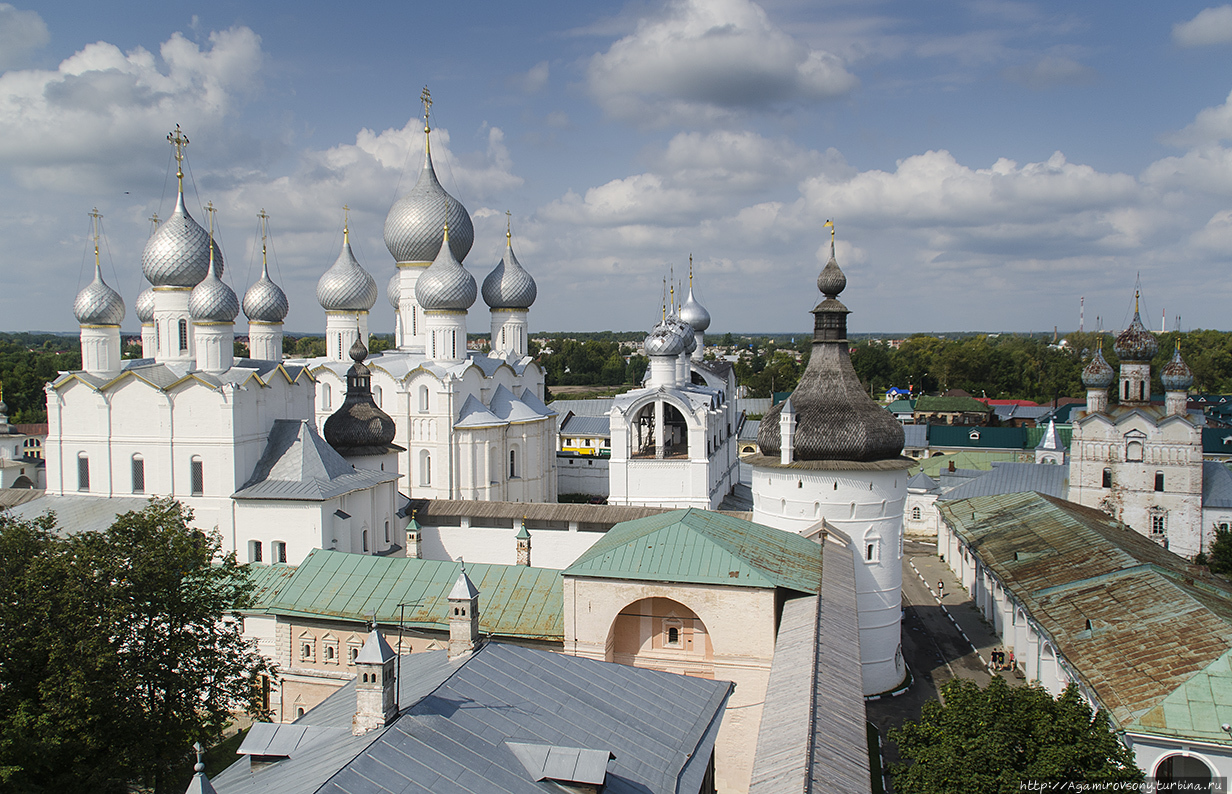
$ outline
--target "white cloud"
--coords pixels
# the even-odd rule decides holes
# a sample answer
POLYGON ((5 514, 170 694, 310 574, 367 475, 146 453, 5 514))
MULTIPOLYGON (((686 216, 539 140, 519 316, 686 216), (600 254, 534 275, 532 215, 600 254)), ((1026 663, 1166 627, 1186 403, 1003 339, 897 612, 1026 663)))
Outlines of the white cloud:
POLYGON ((541 61, 526 72, 515 76, 512 81, 518 89, 526 93, 535 93, 543 89, 548 82, 550 71, 548 61, 541 61))
POLYGON ((19 10, 6 3, 0 3, 0 71, 24 65, 31 54, 50 42, 50 36, 46 25, 37 12, 19 10))
POLYGON ((832 98, 849 92, 857 82, 836 55, 806 46, 772 23, 762 8, 748 0, 672 0, 659 17, 640 19, 636 32, 615 42, 606 52, 594 55, 589 64, 587 78, 590 94, 608 114, 647 126, 707 124, 731 120, 747 109, 832 98))
POLYGON ((88 45, 52 70, 9 71, 0 76, 0 163, 7 163, 24 185, 74 190, 76 186, 104 183, 145 155, 147 141, 160 139, 177 122, 193 134, 224 130, 227 119, 257 86, 263 58, 258 35, 241 27, 209 34, 210 48, 203 50, 177 32, 160 46, 160 59, 139 46, 127 53, 104 41, 88 45))
POLYGON ((1192 19, 1174 24, 1172 31, 1173 42, 1182 47, 1194 47, 1232 43, 1232 5, 1205 8, 1192 19))

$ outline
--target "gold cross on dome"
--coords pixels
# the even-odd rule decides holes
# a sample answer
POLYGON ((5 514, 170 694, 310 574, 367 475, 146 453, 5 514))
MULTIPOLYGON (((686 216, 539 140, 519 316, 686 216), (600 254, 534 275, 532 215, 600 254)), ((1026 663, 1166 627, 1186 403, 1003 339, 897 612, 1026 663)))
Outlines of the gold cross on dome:
POLYGON ((179 189, 182 194, 183 187, 183 171, 184 149, 190 142, 187 136, 184 135, 179 124, 177 124, 175 130, 168 133, 167 139, 175 148, 175 156, 177 163, 177 178, 179 182, 179 189))
POLYGON ((507 222, 507 238, 511 238, 511 211, 506 210, 507 222))
POLYGON ((206 211, 209 216, 209 232, 212 241, 212 239, 214 228, 215 215, 217 211, 211 201, 206 204, 206 211))

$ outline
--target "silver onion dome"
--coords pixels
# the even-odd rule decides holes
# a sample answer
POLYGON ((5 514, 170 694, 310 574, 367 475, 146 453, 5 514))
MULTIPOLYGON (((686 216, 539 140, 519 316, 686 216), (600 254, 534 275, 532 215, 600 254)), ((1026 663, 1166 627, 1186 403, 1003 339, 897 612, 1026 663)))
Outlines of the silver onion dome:
POLYGON ((395 271, 387 285, 386 296, 391 306, 396 310, 400 307, 401 284, 400 271, 395 271))
POLYGON ((433 166, 430 150, 430 141, 426 139, 424 163, 416 184, 410 191, 395 202, 388 213, 384 227, 385 244, 397 262, 427 262, 435 259, 443 240, 441 230, 447 224, 451 231, 450 245, 454 258, 463 261, 473 245, 474 231, 471 217, 463 205, 445 191, 438 179, 433 166))
POLYGON ((1184 391, 1189 389, 1194 381, 1193 372, 1183 360, 1178 345, 1175 349, 1173 356, 1167 364, 1161 370, 1161 382, 1166 391, 1184 391))
POLYGON ((442 243, 434 261, 417 280, 415 288, 416 300, 424 310, 465 311, 475 302, 477 291, 475 279, 458 261, 450 244, 451 230, 445 226, 442 243))
POLYGON ((154 319, 155 301, 155 293, 153 288, 147 288, 140 293, 136 300, 134 308, 137 317, 140 322, 144 324, 152 323, 154 319))
POLYGON ((680 355, 685 349, 685 341, 678 329, 666 321, 655 326, 647 337, 644 346, 647 356, 657 356, 674 357, 680 355))
MULTIPOLYGON (((142 254, 142 269, 147 280, 154 286, 193 287, 204 279, 210 267, 210 235, 189 214, 184 204, 184 197, 180 192, 174 211, 148 239, 142 254)), ((220 249, 213 243, 214 254, 219 273, 223 272, 224 265, 220 249)))
POLYGON ((79 324, 85 326, 93 325, 120 326, 125 316, 125 305, 121 296, 103 281, 100 265, 96 261, 93 281, 77 294, 74 304, 74 313, 79 324))
POLYGON ((248 288, 244 296, 242 306, 245 315, 250 322, 269 323, 282 323, 289 311, 289 303, 284 291, 269 278, 267 266, 263 265, 263 269, 260 278, 248 288))
POLYGON ((207 276, 194 287, 190 295, 188 305, 190 316, 194 322, 215 323, 232 323, 238 315, 240 308, 238 299, 234 291, 220 279, 215 262, 211 259, 207 276))
POLYGON ((1089 389, 1107 389, 1112 383, 1115 377, 1115 372, 1102 355, 1102 347, 1096 349, 1096 352, 1090 363, 1083 369, 1081 376, 1083 384, 1089 389))
POLYGON ((485 302, 491 309, 529 309, 537 297, 537 285, 529 273, 521 266, 512 249, 511 242, 511 234, 507 232, 507 247, 504 257, 488 275, 482 284, 482 295, 485 302))
POLYGON ((680 336, 683 344, 683 352, 691 354, 696 350, 696 337, 694 333, 694 329, 684 321, 677 314, 669 314, 665 322, 673 329, 676 334, 680 336))
POLYGON ((687 299, 680 309, 679 314, 680 318, 694 330, 703 332, 707 330, 711 321, 711 317, 708 311, 699 303, 695 300, 691 282, 687 299))
POLYGON ((352 251, 349 241, 349 231, 344 227, 344 238, 342 250, 332 267, 323 274, 318 282, 316 293, 318 301, 326 311, 369 311, 378 299, 378 291, 375 281, 359 264, 352 251))

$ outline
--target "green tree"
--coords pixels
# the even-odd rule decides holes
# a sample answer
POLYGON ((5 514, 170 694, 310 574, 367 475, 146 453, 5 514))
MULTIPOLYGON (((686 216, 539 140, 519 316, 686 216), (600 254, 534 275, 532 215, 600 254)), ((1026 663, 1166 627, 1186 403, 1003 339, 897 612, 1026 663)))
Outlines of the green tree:
POLYGON ((1215 532, 1215 538, 1210 548, 1208 559, 1210 569, 1213 573, 1227 575, 1232 574, 1232 530, 1217 528, 1215 532))
POLYGON ((996 676, 984 690, 970 680, 952 679, 942 689, 944 704, 934 700, 925 703, 920 722, 908 722, 888 735, 897 744, 900 756, 909 762, 891 766, 894 789, 901 794, 965 794, 975 792, 1018 794, 1024 781, 1074 781, 1107 783, 1142 781, 1143 773, 1134 766, 1132 751, 1118 741, 1103 713, 1093 713, 1073 684, 1055 699, 1040 686, 1012 687, 996 676))
POLYGON ((218 737, 237 709, 265 717, 259 676, 273 672, 242 634, 237 611, 250 603, 251 584, 233 554, 222 556, 220 537, 191 528, 192 513, 172 500, 152 500, 146 508, 119 516, 109 529, 62 538, 56 534, 53 514, 28 522, 0 513, 0 630, 6 641, 0 644, 0 790, 30 792, 76 791, 121 792, 136 784, 158 792, 167 791, 193 740, 208 742, 218 737))

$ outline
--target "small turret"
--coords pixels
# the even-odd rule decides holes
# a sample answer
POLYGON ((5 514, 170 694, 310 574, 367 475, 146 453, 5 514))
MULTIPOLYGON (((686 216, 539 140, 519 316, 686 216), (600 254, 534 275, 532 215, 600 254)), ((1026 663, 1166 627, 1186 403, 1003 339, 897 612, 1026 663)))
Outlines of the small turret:
POLYGON ((524 566, 531 566, 531 536, 526 527, 526 516, 523 516, 520 523, 519 530, 516 536, 517 552, 517 564, 524 566))
POLYGON ((449 618, 450 635, 448 657, 453 659, 477 649, 479 638, 478 590, 466 573, 464 561, 460 573, 448 597, 450 613, 449 618))
POLYGON ((361 735, 375 729, 385 727, 396 716, 395 691, 396 686, 395 663, 396 655, 379 631, 374 626, 354 662, 356 673, 356 711, 353 718, 352 731, 354 735, 361 735))

